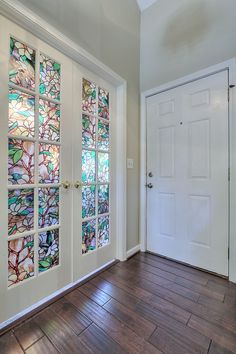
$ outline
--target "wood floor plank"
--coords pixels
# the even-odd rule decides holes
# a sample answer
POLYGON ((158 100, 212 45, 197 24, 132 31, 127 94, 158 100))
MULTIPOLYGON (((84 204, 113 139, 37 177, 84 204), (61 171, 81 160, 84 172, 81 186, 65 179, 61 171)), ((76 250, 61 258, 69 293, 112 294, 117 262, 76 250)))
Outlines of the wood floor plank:
POLYGON ((22 354, 24 353, 22 349, 16 339, 16 338, 12 332, 9 332, 0 337, 0 354, 22 354))
POLYGON ((59 353, 46 336, 45 336, 42 338, 29 348, 26 350, 26 354, 57 354, 59 353))
MULTIPOLYGON (((118 288, 122 286, 123 293, 127 292, 134 295, 140 300, 142 300, 148 303, 153 307, 157 308, 162 311, 166 313, 170 316, 178 320, 183 323, 187 323, 190 317, 190 312, 186 311, 172 303, 158 296, 152 294, 146 291, 134 286, 130 287, 131 284, 127 284, 127 285, 116 282, 116 277, 110 273, 110 275, 105 272, 101 274, 103 281, 99 280, 100 276, 91 282, 97 283, 95 285, 102 289, 104 285, 107 289, 103 291, 109 291, 109 288, 113 289, 113 291, 122 291, 118 288)), ((110 294, 113 297, 122 303, 124 301, 115 297, 115 293, 113 296, 110 294)))
POLYGON ((88 298, 77 289, 66 296, 68 300, 88 317, 99 327, 104 331, 118 343, 126 351, 130 353, 161 353, 153 345, 149 343, 145 340, 137 335, 125 325, 123 324, 117 319, 107 311, 88 298))
POLYGON ((93 352, 93 353, 100 354, 121 354, 125 353, 123 348, 117 343, 109 336, 97 326, 93 324, 87 328, 79 337, 82 342, 83 343, 89 347, 93 352))
POLYGON ((94 301, 99 305, 102 306, 106 303, 112 298, 109 296, 104 292, 94 286, 93 284, 89 283, 85 283, 84 285, 79 288, 82 293, 90 298, 94 301))
POLYGON ((123 322, 129 327, 137 334, 141 337, 145 339, 149 338, 156 328, 156 327, 153 323, 138 315, 136 312, 129 309, 114 299, 111 299, 109 302, 104 305, 104 308, 122 322, 123 322))
POLYGON ((160 327, 153 333, 153 334, 149 340, 150 344, 151 343, 166 354, 205 354, 208 352, 208 348, 206 349, 201 348, 199 345, 193 345, 195 344, 188 341, 185 341, 179 336, 174 335, 173 333, 169 332, 164 329, 160 327))
POLYGON ((92 322, 82 313, 76 308, 68 301, 64 298, 63 298, 51 305, 49 308, 53 311, 65 321, 74 331, 77 335, 81 333, 83 331, 89 326, 90 326, 92 322))
POLYGON ((65 321, 58 316, 50 309, 46 309, 34 318, 35 321, 60 353, 66 354, 70 353, 71 354, 83 354, 92 353, 92 351, 85 345, 81 341, 75 333, 70 326, 67 325, 65 321))
POLYGON ((206 320, 201 318, 194 315, 192 315, 188 324, 188 326, 196 330, 212 339, 215 342, 221 346, 236 353, 236 336, 235 334, 231 332, 226 330, 224 327, 211 323, 206 320))
POLYGON ((217 343, 213 342, 212 343, 210 347, 209 354, 234 354, 233 352, 229 350, 218 345, 217 343))
POLYGON ((14 329, 14 333, 24 350, 25 350, 34 343, 44 336, 44 334, 40 328, 34 321, 35 320, 30 320, 26 322, 19 326, 14 329))

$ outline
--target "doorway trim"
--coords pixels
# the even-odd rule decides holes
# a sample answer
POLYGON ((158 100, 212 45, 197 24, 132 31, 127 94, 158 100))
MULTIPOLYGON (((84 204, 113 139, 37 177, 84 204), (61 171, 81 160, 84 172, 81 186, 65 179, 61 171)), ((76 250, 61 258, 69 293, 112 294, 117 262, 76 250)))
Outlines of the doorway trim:
POLYGON ((127 259, 126 248, 127 241, 126 226, 127 221, 126 218, 126 187, 127 173, 126 169, 127 133, 127 81, 117 74, 107 66, 56 29, 40 17, 28 9, 16 0, 0 0, 0 13, 4 16, 56 49, 65 55, 110 83, 115 87, 117 104, 116 117, 119 122, 115 138, 117 155, 116 162, 116 171, 118 171, 116 186, 116 230, 116 259, 123 261, 127 259))
MULTIPOLYGON (((218 64, 217 64, 170 82, 164 84, 143 92, 141 94, 141 105, 140 128, 140 218, 139 227, 140 245, 141 251, 145 252, 147 249, 147 212, 146 179, 147 143, 147 128, 146 99, 151 96, 158 94, 208 76, 215 74, 224 70, 228 70, 229 80, 229 85, 236 85, 236 58, 234 58, 218 64)), ((236 87, 232 88, 229 88, 229 166, 230 170, 229 193, 229 280, 236 283, 236 219, 234 216, 234 211, 236 211, 236 122, 235 118, 236 114, 236 87)))

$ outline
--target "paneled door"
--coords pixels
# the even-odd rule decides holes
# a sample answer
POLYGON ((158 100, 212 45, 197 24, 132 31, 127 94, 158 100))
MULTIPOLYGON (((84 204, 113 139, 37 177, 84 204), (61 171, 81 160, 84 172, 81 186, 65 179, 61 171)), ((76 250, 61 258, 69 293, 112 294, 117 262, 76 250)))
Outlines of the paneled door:
POLYGON ((72 181, 72 145, 71 141, 72 131, 72 62, 60 53, 4 18, 0 16, 0 41, 1 45, 0 58, 0 105, 1 109, 0 122, 0 297, 0 323, 19 313, 35 303, 53 293, 72 281, 71 262, 72 257, 71 222, 72 207, 71 198, 72 192, 67 181, 72 181))
POLYGON ((147 247, 149 251, 211 271, 228 276, 228 222, 229 212, 228 208, 229 198, 228 165, 229 158, 228 129, 228 73, 226 70, 153 96, 147 99, 147 247))
POLYGON ((74 281, 100 268, 116 258, 115 251, 116 240, 115 239, 115 205, 114 200, 116 171, 114 162, 116 158, 115 140, 113 132, 117 123, 114 118, 115 106, 115 90, 113 86, 75 63, 73 72, 74 90, 76 99, 74 103, 73 156, 73 232, 74 242, 73 246, 74 258, 73 256, 74 281))

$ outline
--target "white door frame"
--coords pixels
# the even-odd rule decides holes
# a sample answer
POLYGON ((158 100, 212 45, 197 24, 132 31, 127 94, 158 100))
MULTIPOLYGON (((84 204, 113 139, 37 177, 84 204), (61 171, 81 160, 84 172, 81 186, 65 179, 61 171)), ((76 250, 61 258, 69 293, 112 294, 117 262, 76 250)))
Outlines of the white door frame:
MULTIPOLYGON (((141 251, 145 252, 147 249, 146 243, 147 235, 147 200, 145 183, 146 185, 147 138, 146 133, 147 118, 146 111, 146 99, 151 96, 191 82, 204 77, 214 74, 223 70, 228 70, 229 76, 229 85, 236 85, 236 57, 227 61, 209 67, 205 69, 183 77, 146 91, 141 93, 140 142, 140 223, 139 223, 141 251)), ((236 122, 235 118, 236 112, 236 88, 229 89, 229 156, 230 178, 229 187, 230 191, 229 198, 229 280, 236 283, 236 220, 234 213, 236 210, 236 122)))
POLYGON ((127 128, 126 124, 127 118, 127 82, 112 70, 60 32, 53 27, 48 23, 28 9, 16 0, 0 0, 0 13, 9 19, 30 32, 37 37, 58 50, 73 60, 99 76, 113 85, 116 89, 116 97, 117 103, 116 118, 119 122, 115 136, 117 153, 116 156, 116 171, 120 172, 117 177, 116 190, 116 236, 116 258, 122 261, 126 260, 127 255, 126 252, 126 193, 126 150, 127 144, 126 140, 127 128))

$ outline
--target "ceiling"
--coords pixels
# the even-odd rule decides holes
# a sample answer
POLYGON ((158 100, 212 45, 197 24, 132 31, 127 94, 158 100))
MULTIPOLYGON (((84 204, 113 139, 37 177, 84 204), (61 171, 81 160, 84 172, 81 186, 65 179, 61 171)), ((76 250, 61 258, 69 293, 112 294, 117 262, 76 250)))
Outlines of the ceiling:
POLYGON ((145 10, 145 9, 149 7, 157 1, 158 0, 137 0, 137 2, 139 6, 141 12, 145 10))

